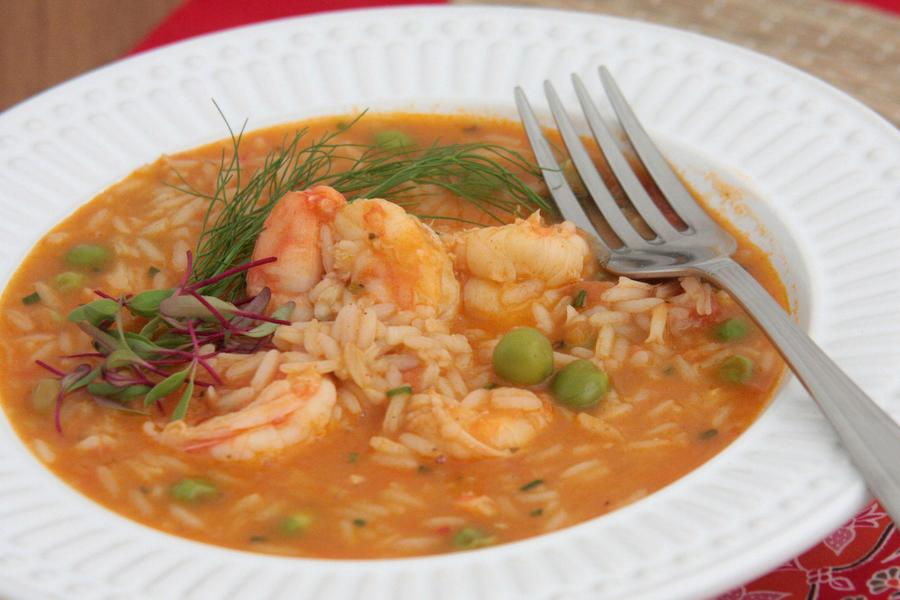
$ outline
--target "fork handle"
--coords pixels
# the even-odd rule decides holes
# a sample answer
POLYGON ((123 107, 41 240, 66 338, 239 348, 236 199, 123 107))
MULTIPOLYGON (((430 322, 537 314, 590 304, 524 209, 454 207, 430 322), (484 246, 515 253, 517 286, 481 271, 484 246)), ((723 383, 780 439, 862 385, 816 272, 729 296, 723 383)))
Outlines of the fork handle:
POLYGON ((900 524, 900 428, 889 415, 874 403, 794 322, 769 294, 750 274, 734 261, 726 258, 712 261, 700 267, 710 278, 733 295, 769 338, 834 427, 850 456, 868 484, 869 488, 896 523, 900 524))

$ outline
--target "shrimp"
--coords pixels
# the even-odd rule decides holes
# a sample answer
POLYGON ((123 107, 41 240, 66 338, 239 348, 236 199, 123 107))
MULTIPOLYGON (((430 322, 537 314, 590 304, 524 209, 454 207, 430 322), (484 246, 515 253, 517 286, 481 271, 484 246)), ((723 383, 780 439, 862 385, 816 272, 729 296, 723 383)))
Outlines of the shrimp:
POLYGON ((456 269, 463 281, 463 310, 469 316, 504 327, 520 324, 530 319, 532 304, 550 289, 560 289, 587 276, 596 265, 591 256, 588 243, 570 222, 553 225, 542 224, 539 212, 535 212, 528 219, 502 226, 471 229, 446 236, 445 241, 453 256, 456 269))
POLYGON ((404 420, 406 428, 409 432, 427 440, 439 451, 457 458, 480 458, 509 456, 512 452, 529 444, 551 421, 552 409, 548 401, 528 390, 516 388, 501 387, 490 390, 482 389, 471 392, 461 402, 434 393, 417 395, 412 398, 404 420))
POLYGON ((253 295, 268 286, 277 300, 307 300, 313 302, 326 294, 316 292, 330 287, 328 309, 332 314, 350 299, 366 299, 372 303, 391 303, 402 309, 412 309, 422 305, 433 307, 440 316, 452 316, 458 308, 460 292, 449 254, 433 231, 399 206, 382 199, 360 199, 348 204, 340 193, 329 187, 319 186, 303 192, 292 192, 284 196, 269 215, 253 253, 254 260, 276 255, 278 261, 253 269, 248 275, 248 291, 253 295))
POLYGON ((330 226, 339 210, 348 205, 344 196, 332 188, 325 186, 317 186, 305 191, 287 193, 281 198, 265 220, 263 231, 257 239, 251 259, 258 260, 274 256, 279 260, 249 270, 247 277, 247 287, 250 295, 256 295, 265 287, 269 287, 277 298, 290 300, 299 295, 307 293, 324 277, 326 265, 323 249, 330 246, 330 226))
POLYGON ((335 272, 344 280, 352 283, 379 302, 391 302, 406 310, 422 305, 436 308, 442 316, 455 314, 459 300, 459 284, 455 277, 451 258, 437 235, 417 218, 407 213, 402 207, 382 199, 356 200, 336 216, 334 225, 338 240, 335 246, 335 272))
POLYGON ((186 451, 205 451, 218 460, 249 460, 262 455, 268 455, 298 444, 313 441, 329 431, 336 399, 335 385, 331 380, 311 370, 275 381, 266 386, 255 400, 240 410, 210 418, 198 424, 190 425, 182 420, 169 423, 161 429, 149 420, 144 426, 145 432, 162 444, 186 451))

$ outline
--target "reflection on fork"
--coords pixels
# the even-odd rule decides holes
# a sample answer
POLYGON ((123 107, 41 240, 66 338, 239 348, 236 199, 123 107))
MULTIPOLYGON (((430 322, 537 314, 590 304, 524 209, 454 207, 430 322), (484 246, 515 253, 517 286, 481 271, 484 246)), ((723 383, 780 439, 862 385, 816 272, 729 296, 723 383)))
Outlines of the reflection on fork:
POLYGON ((695 200, 644 130, 607 69, 600 67, 600 77, 606 94, 630 145, 668 206, 657 205, 616 143, 579 77, 572 75, 576 94, 589 127, 610 169, 642 223, 637 228, 611 194, 592 161, 550 81, 543 86, 553 116, 572 161, 587 190, 588 197, 577 197, 565 177, 521 87, 515 90, 517 108, 546 183, 563 217, 587 232, 595 232, 605 256, 600 257, 610 272, 635 277, 667 277, 693 275, 708 278, 732 294, 764 331, 831 422, 872 491, 896 522, 900 520, 900 427, 841 371, 746 271, 730 258, 736 247, 735 240, 711 218, 695 200))

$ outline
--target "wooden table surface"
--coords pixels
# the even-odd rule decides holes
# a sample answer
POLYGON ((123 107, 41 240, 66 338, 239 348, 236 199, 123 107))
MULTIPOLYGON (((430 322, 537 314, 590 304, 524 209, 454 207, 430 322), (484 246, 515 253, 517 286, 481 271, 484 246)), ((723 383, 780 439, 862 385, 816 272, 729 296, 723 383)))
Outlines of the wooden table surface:
POLYGON ((0 0, 0 111, 53 85, 121 57, 140 40, 182 0, 0 0))
MULTIPOLYGON (((899 126, 900 120, 900 17, 850 0, 626 0, 448 0, 452 3, 487 3, 520 4, 591 11, 656 22, 711 35, 768 54, 803 69, 852 94, 899 126)), ((48 87, 123 56, 183 0, 0 0, 0 111, 48 87)), ((372 0, 374 4, 383 5, 391 0, 372 0)), ((877 0, 885 7, 889 0, 877 0)))

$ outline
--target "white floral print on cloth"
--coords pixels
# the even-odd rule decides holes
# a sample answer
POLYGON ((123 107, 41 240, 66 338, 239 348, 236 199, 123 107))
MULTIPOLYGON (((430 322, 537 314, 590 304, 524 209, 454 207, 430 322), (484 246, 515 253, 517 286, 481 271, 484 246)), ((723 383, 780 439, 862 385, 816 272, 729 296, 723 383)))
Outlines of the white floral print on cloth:
POLYGON ((719 600, 784 600, 788 598, 811 600, 900 600, 900 533, 877 502, 873 502, 843 526, 836 530, 815 547, 756 580, 719 597, 719 600))
POLYGON ((890 592, 889 598, 892 600, 900 599, 900 567, 895 566, 876 572, 866 583, 870 593, 879 595, 886 592, 890 592))

